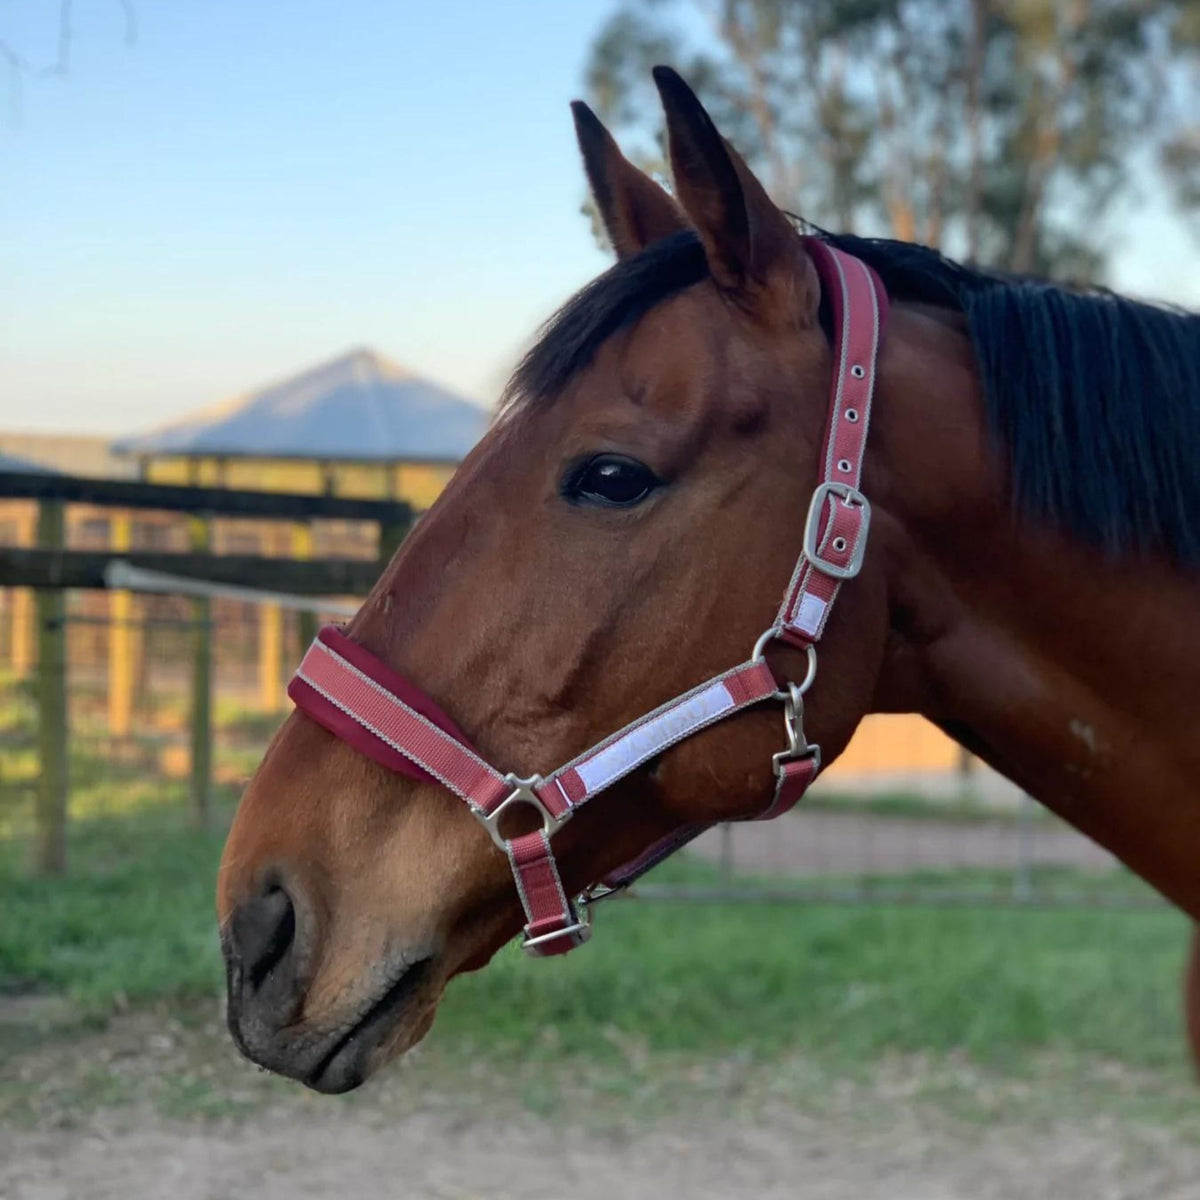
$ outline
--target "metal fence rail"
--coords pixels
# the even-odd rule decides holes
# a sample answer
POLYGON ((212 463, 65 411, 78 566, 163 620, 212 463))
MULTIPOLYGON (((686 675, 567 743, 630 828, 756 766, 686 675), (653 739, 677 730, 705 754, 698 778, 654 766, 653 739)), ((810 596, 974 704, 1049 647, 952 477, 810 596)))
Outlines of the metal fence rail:
POLYGON ((681 861, 652 874, 637 890, 643 898, 683 901, 778 901, 1017 905, 1036 906, 1137 907, 1162 903, 1157 895, 1102 849, 1023 795, 1002 810, 966 801, 951 802, 934 787, 930 796, 911 791, 901 798, 817 788, 810 802, 775 822, 726 824, 707 832, 685 851, 681 861))

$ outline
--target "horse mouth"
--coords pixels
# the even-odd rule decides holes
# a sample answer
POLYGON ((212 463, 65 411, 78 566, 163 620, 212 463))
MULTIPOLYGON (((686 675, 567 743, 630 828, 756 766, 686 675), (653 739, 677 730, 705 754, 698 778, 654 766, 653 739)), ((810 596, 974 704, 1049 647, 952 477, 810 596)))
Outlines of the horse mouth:
POLYGON ((348 1030, 338 1034, 315 1064, 299 1078, 305 1085, 320 1093, 335 1094, 347 1092, 360 1086, 379 1063, 375 1059, 375 1053, 394 1029, 398 1018, 408 1006, 428 976, 432 959, 426 958, 409 965, 383 994, 361 1013, 348 1030))

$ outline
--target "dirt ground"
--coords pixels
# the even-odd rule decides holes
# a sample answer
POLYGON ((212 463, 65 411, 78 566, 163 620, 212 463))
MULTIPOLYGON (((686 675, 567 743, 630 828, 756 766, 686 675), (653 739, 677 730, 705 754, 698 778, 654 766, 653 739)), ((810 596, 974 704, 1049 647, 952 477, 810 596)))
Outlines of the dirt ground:
POLYGON ((445 1112, 413 1114, 393 1125, 361 1113, 324 1116, 266 1113, 247 1120, 191 1127, 154 1121, 117 1133, 98 1122, 76 1132, 0 1134, 0 1195, 7 1200, 217 1200, 251 1196, 267 1200, 352 1196, 361 1200, 401 1197, 443 1200, 489 1197, 534 1200, 688 1197, 698 1200, 751 1196, 758 1200, 802 1196, 812 1200, 987 1200, 1004 1197, 1056 1200, 1150 1197, 1166 1200, 1200 1197, 1200 1150, 1153 1138, 1119 1139, 1103 1128, 1062 1128, 1015 1136, 1013 1129, 993 1129, 968 1142, 904 1121, 896 1128, 869 1133, 831 1121, 779 1112, 763 1123, 666 1122, 641 1133, 607 1133, 580 1127, 574 1114, 562 1128, 525 1118, 476 1122, 445 1112))
POLYGON ((215 1024, 196 1029, 137 1015, 100 1034, 7 1050, 0 1075, 0 1200, 295 1200, 352 1197, 356 1200, 506 1200, 633 1200, 804 1197, 808 1200, 1118 1200, 1200 1200, 1200 1098, 1191 1104, 1191 1085, 1101 1067, 1087 1080, 1067 1080, 1052 1067, 1044 1081, 999 1082, 968 1067, 900 1060, 853 1082, 802 1060, 766 1065, 727 1061, 645 1064, 631 1077, 622 1063, 560 1075, 543 1065, 447 1064, 420 1054, 352 1098, 321 1098, 251 1070, 233 1056, 215 1024), (1158 1088, 1157 1107, 1128 1112, 1158 1088))

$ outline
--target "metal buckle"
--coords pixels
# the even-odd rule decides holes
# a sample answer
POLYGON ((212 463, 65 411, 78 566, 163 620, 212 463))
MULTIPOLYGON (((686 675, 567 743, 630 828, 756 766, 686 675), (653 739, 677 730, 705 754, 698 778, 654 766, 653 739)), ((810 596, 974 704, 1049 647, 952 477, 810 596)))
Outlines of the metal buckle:
POLYGON ((575 945, 581 945, 591 939, 593 928, 593 908, 596 903, 623 890, 625 885, 618 888, 610 888, 603 884, 596 884, 577 895, 570 904, 570 911, 576 918, 575 922, 560 930, 552 931, 534 938, 524 937, 521 944, 524 951, 535 957, 539 957, 537 951, 539 947, 561 937, 574 936, 577 940, 575 945))
POLYGON ((552 931, 534 938, 524 938, 522 942, 522 950, 535 957, 541 957, 537 952, 539 947, 560 938, 573 936, 577 939, 575 945, 581 945, 590 939, 592 930, 590 917, 585 912, 584 916, 560 930, 552 931))
POLYGON ((820 484, 814 491, 806 519, 803 544, 803 554, 813 567, 828 575, 841 580, 851 579, 860 572, 865 553, 871 514, 869 501, 856 487, 836 481, 828 481, 820 484), (826 502, 831 497, 841 498, 847 505, 862 509, 861 530, 852 548, 850 561, 844 566, 829 561, 821 556, 818 544, 821 519, 826 502))
POLYGON ((570 819, 574 811, 568 808, 560 817, 551 813, 536 793, 535 789, 544 783, 544 779, 538 774, 527 777, 518 777, 511 772, 505 775, 504 780, 513 790, 491 813, 476 812, 478 817, 499 849, 507 853, 508 840, 500 834, 499 821, 503 813, 512 805, 522 803, 531 805, 541 814, 544 834, 549 838, 570 819))
POLYGON ((816 770, 820 770, 820 747, 816 744, 807 742, 803 727, 804 704, 803 699, 803 691, 794 684, 789 684, 784 705, 784 722, 787 745, 785 749, 772 756, 773 771, 777 779, 782 777, 785 764, 804 758, 814 758, 816 770))

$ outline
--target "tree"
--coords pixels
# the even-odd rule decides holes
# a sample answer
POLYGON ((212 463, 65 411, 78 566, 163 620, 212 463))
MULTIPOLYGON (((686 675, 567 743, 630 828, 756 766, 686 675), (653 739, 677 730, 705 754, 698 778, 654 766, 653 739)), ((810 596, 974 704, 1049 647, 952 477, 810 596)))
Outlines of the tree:
MULTIPOLYGON (((26 79, 49 77, 66 78, 69 74, 74 36, 73 15, 73 0, 59 0, 57 9, 56 48, 54 60, 47 65, 39 66, 25 53, 5 37, 0 36, 0 63, 7 72, 10 116, 12 123, 17 124, 20 120, 26 79)), ((137 39, 137 19, 133 0, 112 0, 119 12, 123 23, 125 45, 133 46, 137 39)))
POLYGON ((632 141, 641 164, 661 171, 661 150, 646 134, 654 108, 648 82, 650 65, 660 60, 675 63, 700 91, 723 129, 755 165, 778 200, 819 224, 918 240, 1000 269, 1093 279, 1102 277, 1105 254, 1100 219, 1149 172, 1158 172, 1182 207, 1195 211, 1200 190, 1200 0, 773 0, 626 0, 592 44, 586 87, 600 114, 632 141))

